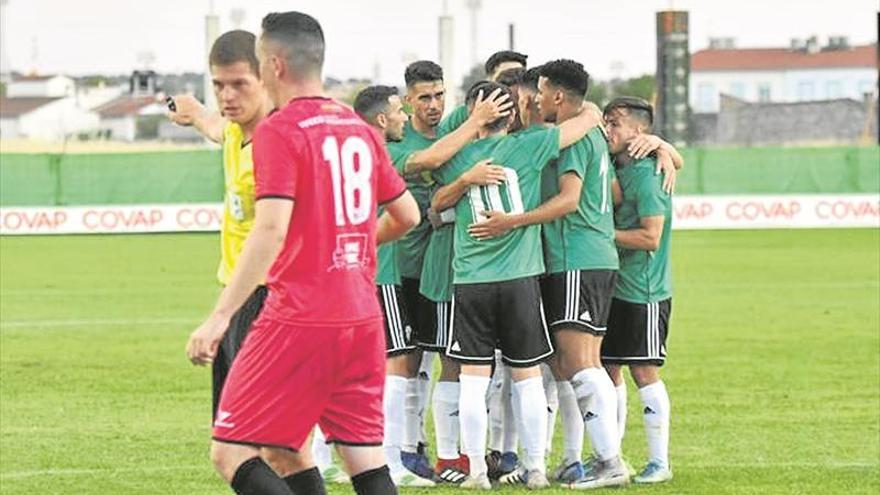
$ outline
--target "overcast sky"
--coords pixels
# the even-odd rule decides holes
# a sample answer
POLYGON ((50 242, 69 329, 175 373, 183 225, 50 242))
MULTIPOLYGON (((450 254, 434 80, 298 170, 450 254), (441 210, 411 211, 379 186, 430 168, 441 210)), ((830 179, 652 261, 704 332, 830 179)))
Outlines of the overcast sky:
MULTIPOLYGON (((563 57, 582 61, 594 77, 631 76, 654 71, 655 61, 654 12, 671 6, 690 11, 691 51, 707 47, 709 36, 734 36, 738 47, 787 46, 791 37, 845 35, 856 45, 876 41, 878 0, 483 0, 478 16, 477 56, 481 61, 494 51, 507 48, 507 23, 516 24, 516 49, 530 54, 530 64, 563 57)), ((91 73, 124 74, 139 66, 139 53, 151 52, 155 58, 150 67, 161 72, 202 71, 206 54, 204 44, 204 19, 210 0, 8 0, 3 21, 3 43, 13 69, 25 72, 81 74, 91 73)), ((313 15, 322 23, 327 41, 326 75, 341 78, 378 76, 381 83, 401 84, 404 65, 415 58, 438 59, 438 19, 446 2, 454 18, 456 70, 460 76, 471 66, 471 21, 463 0, 214 0, 214 7, 220 18, 221 32, 236 27, 229 12, 236 7, 246 11, 242 28, 258 32, 260 18, 269 11, 300 10, 313 15)))

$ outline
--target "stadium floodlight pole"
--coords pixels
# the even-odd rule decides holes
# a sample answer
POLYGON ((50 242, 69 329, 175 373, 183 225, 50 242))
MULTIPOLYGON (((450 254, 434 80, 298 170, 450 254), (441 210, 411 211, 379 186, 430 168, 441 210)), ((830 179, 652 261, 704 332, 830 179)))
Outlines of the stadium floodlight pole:
POLYGON ((11 62, 9 58, 9 53, 7 47, 7 37, 6 33, 7 29, 7 11, 6 13, 8 0, 0 0, 0 79, 8 77, 11 81, 11 62))
POLYGON ((204 100, 205 108, 210 112, 217 110, 217 104, 213 89, 213 85, 211 75, 210 63, 208 61, 210 52, 213 45, 219 35, 219 17, 216 13, 214 7, 214 0, 209 1, 209 10, 205 18, 205 48, 203 86, 204 100))
POLYGON ((471 58, 470 62, 471 68, 479 63, 478 54, 478 45, 477 41, 478 35, 478 13, 481 7, 482 0, 467 0, 466 5, 470 12, 470 22, 471 26, 470 40, 471 58))
POLYGON ((439 52, 439 64, 443 70, 444 75, 446 95, 444 112, 448 111, 455 105, 458 100, 458 87, 456 75, 454 68, 454 20, 453 16, 449 14, 448 1, 444 0, 443 5, 443 14, 438 18, 439 52))

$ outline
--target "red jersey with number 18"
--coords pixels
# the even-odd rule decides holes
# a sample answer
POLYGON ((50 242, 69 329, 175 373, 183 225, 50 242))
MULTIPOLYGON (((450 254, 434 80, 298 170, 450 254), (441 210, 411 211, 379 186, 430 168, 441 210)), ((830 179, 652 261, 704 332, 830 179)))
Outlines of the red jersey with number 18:
POLYGON ((269 293, 260 317, 299 325, 316 326, 350 326, 381 319, 382 315, 375 292, 376 256, 376 205, 392 201, 406 191, 405 184, 391 164, 381 136, 347 107, 329 98, 311 97, 295 99, 263 121, 256 129, 253 139, 254 172, 257 201, 269 198, 286 198, 294 201, 294 207, 283 248, 270 269, 267 281, 269 293))

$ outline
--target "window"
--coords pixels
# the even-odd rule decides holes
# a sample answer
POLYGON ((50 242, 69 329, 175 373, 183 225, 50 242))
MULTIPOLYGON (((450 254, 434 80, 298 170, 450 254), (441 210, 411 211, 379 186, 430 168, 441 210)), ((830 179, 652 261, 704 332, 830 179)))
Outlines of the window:
POLYGON ((798 84, 797 97, 797 101, 808 101, 814 99, 814 83, 811 81, 802 81, 798 84))
POLYGON ((840 81, 827 81, 826 84, 826 98, 831 99, 842 98, 842 86, 840 81))
POLYGON ((877 89, 877 85, 873 82, 869 80, 863 80, 858 84, 859 90, 859 97, 863 98, 866 93, 876 94, 875 93, 877 89))
POLYGON ((764 82, 758 84, 758 102, 767 102, 771 101, 771 88, 769 83, 764 82))
POLYGON ((715 91, 714 84, 710 83, 700 83, 698 86, 698 112, 711 112, 715 110, 715 91))
POLYGON ((733 82, 730 87, 730 91, 731 95, 737 98, 744 99, 746 96, 746 85, 741 82, 733 82))

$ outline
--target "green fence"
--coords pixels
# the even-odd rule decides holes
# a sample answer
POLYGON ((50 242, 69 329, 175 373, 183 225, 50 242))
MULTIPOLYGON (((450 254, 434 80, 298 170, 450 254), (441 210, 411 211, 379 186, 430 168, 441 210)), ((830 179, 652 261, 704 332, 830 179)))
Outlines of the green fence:
MULTIPOLYGON (((213 202, 222 199, 223 180, 219 150, 105 154, 0 154, 0 206, 34 206, 63 205, 213 202)), ((806 193, 880 193, 880 147, 794 148, 685 149, 686 166, 678 181, 677 194, 783 194, 806 193)))

